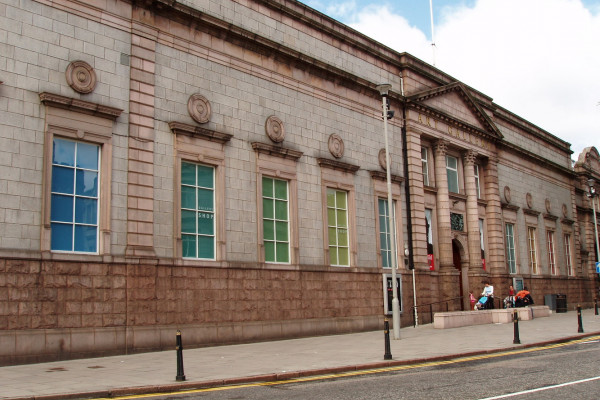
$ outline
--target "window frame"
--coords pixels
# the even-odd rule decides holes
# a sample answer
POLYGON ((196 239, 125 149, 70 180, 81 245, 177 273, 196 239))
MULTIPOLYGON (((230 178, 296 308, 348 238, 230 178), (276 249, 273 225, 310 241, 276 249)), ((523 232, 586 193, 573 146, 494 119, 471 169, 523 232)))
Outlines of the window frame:
POLYGON ((476 187, 477 195, 477 199, 481 199, 481 187, 480 172, 480 168, 479 164, 474 164, 474 175, 476 187))
POLYGON ((448 189, 449 193, 456 193, 460 194, 460 189, 459 166, 459 158, 449 154, 446 154, 445 158, 446 162, 446 169, 448 189), (456 175, 456 179, 451 181, 456 183, 456 191, 451 189, 451 183, 450 174, 451 172, 456 175), (452 167, 448 165, 450 159, 456 160, 456 167, 452 167))
POLYGON ((50 203, 50 247, 51 251, 57 253, 80 254, 98 254, 100 239, 99 222, 100 218, 100 188, 102 183, 102 179, 100 167, 102 164, 102 154, 100 145, 83 141, 54 136, 52 140, 53 154, 50 167, 52 170, 51 174, 50 203), (52 220, 53 200, 54 196, 67 196, 73 199, 71 209, 72 219, 70 222, 57 220, 52 220), (78 171, 94 171, 97 175, 97 179, 96 196, 85 196, 77 193, 78 171), (82 251, 76 249, 76 235, 78 226, 93 226, 95 231, 96 240, 94 246, 94 251, 82 251), (73 191, 72 193, 55 192, 53 189, 55 176, 53 167, 73 169, 73 178, 71 182, 73 191), (76 215, 78 199, 94 199, 96 202, 95 218, 94 223, 78 223, 76 215), (54 163, 54 151, 58 140, 66 142, 74 143, 73 166, 54 163), (52 239, 53 225, 64 226, 68 225, 71 229, 71 237, 70 250, 52 248, 52 239), (78 167, 79 144, 91 145, 97 150, 97 161, 95 169, 78 167))
POLYGON ((509 274, 517 274, 517 254, 515 236, 515 224, 512 222, 505 222, 505 243, 507 251, 507 262, 509 274), (509 236, 508 230, 509 225, 511 228, 511 235, 509 236), (511 262, 510 251, 512 248, 512 265, 511 262))
MULTIPOLYGON (((188 234, 182 231, 182 220, 181 220, 184 209, 180 201, 179 208, 181 226, 180 232, 181 238, 181 258, 185 260, 216 261, 217 259, 218 236, 217 221, 217 194, 217 183, 216 179, 217 175, 217 168, 213 165, 181 159, 180 162, 180 171, 183 171, 183 163, 195 166, 196 178, 196 184, 193 186, 196 192, 200 188, 204 190, 208 189, 212 190, 212 204, 213 210, 208 212, 212 214, 212 235, 203 235, 198 233, 197 224, 198 215, 196 218, 196 231, 193 236, 196 236, 196 242, 195 251, 196 257, 186 257, 183 253, 183 237, 188 234), (213 258, 204 257, 200 257, 198 253, 198 242, 197 240, 199 236, 211 236, 213 239, 213 258), (211 168, 212 172, 212 188, 197 186, 198 166, 211 168)), ((179 188, 180 200, 184 183, 180 180, 178 188, 179 188)), ((194 211, 196 214, 201 212, 197 207, 197 198, 196 198, 194 211)), ((184 185, 188 187, 192 185, 184 185)))
POLYGON ((421 160, 422 166, 423 182, 424 186, 431 186, 429 170, 429 151, 428 147, 422 146, 421 149, 421 160))
POLYGON ((549 271, 551 275, 558 275, 558 271, 556 263, 555 244, 555 235, 553 230, 546 230, 546 240, 548 256, 548 263, 549 271))
MULTIPOLYGON (((44 150, 44 169, 42 185, 42 223, 40 247, 42 252, 47 252, 54 255, 97 256, 108 255, 111 251, 111 234, 112 166, 112 140, 115 116, 102 116, 88 115, 75 109, 63 109, 52 106, 52 99, 44 100, 47 106, 46 111, 44 150), (97 227, 98 235, 96 252, 55 251, 51 249, 51 206, 52 184, 52 167, 53 145, 55 137, 99 146, 99 170, 100 182, 98 188, 98 202, 97 227)), ((119 110, 111 108, 116 115, 119 110)))
MULTIPOLYGON (((388 199, 377 195, 378 220, 377 227, 378 233, 379 265, 385 270, 391 269, 391 246, 388 245, 388 249, 384 249, 383 244, 381 241, 383 234, 386 238, 386 241, 390 244, 392 243, 391 238, 391 230, 382 230, 381 218, 383 217, 386 222, 385 228, 387 228, 388 214, 389 210, 388 203, 388 199), (384 215, 381 215, 381 209, 380 202, 384 201, 384 215), (384 263, 384 259, 389 261, 387 267, 384 263), (385 259, 383 253, 383 252, 387 253, 385 259)), ((400 266, 399 247, 400 249, 398 237, 398 223, 396 217, 398 204, 397 200, 393 198, 392 201, 392 210, 393 214, 392 219, 392 223, 394 230, 394 237, 396 244, 396 265, 400 266)))
POLYGON ((265 263, 276 264, 291 264, 291 236, 290 205, 291 201, 290 196, 290 184, 289 180, 269 176, 265 174, 261 174, 261 194, 262 218, 261 218, 263 230, 263 255, 265 263), (276 197, 275 183, 276 181, 285 182, 286 188, 286 197, 285 201, 286 207, 286 217, 285 221, 287 225, 287 241, 277 240, 277 229, 274 228, 274 240, 268 240, 264 238, 264 232, 265 220, 272 220, 275 226, 277 225, 278 219, 276 213, 276 207, 275 205, 277 200, 281 201, 283 200, 276 197), (264 202, 266 197, 264 191, 265 187, 264 185, 266 179, 273 180, 273 197, 268 197, 273 199, 273 218, 266 218, 265 215, 264 202), (281 261, 277 260, 277 255, 278 243, 287 243, 287 261, 281 261), (267 248, 265 244, 266 241, 274 242, 274 260, 267 260, 267 248))
POLYGON ((563 237, 564 241, 565 257, 565 263, 568 277, 569 276, 574 276, 572 254, 572 250, 571 233, 564 233, 563 237))
POLYGON ((529 268, 532 275, 539 275, 539 261, 537 255, 537 228, 532 226, 527 226, 527 235, 529 268))

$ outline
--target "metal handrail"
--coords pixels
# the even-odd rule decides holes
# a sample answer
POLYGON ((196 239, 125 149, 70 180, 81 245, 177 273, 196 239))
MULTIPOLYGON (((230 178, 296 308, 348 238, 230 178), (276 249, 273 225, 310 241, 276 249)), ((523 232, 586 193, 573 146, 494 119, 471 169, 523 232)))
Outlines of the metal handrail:
POLYGON ((462 300, 465 296, 460 296, 454 298, 438 301, 430 303, 413 306, 411 308, 411 313, 413 317, 413 327, 416 327, 415 313, 414 311, 416 307, 417 311, 418 311, 419 308, 423 308, 429 306, 430 322, 431 324, 433 321, 433 305, 446 303, 446 311, 449 311, 449 306, 448 308, 449 302, 450 302, 458 300, 462 300))

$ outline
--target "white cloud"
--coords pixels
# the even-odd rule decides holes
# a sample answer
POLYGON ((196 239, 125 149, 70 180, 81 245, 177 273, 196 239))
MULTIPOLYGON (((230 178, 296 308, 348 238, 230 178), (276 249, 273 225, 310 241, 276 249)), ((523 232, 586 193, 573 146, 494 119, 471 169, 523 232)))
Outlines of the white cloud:
MULTIPOLYGON (((593 145, 600 149, 600 18, 597 8, 592 12, 584 7, 579 0, 480 0, 471 8, 461 6, 443 9, 441 20, 436 23, 436 67, 493 98, 496 103, 572 144, 575 155, 585 147, 593 145)), ((399 52, 406 51, 430 63, 433 59, 431 47, 424 33, 411 25, 401 16, 392 14, 387 7, 370 7, 360 11, 349 25, 399 52)))

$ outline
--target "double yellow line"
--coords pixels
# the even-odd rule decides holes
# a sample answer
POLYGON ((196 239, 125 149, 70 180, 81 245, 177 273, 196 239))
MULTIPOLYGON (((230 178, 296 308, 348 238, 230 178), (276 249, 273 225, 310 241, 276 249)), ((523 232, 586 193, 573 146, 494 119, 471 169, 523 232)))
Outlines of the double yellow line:
POLYGON ((281 385, 295 383, 300 383, 365 375, 391 372, 421 368, 455 364, 460 363, 501 357, 535 352, 563 347, 576 344, 600 339, 600 336, 593 336, 580 339, 538 347, 534 347, 466 357, 462 357, 454 359, 437 361, 425 362, 416 364, 404 365, 381 368, 321 375, 267 382, 259 382, 246 384, 223 386, 210 388, 175 391, 167 393, 156 393, 97 399, 98 400, 115 400, 138 399, 166 396, 180 394, 190 394, 211 392, 254 387, 281 385))

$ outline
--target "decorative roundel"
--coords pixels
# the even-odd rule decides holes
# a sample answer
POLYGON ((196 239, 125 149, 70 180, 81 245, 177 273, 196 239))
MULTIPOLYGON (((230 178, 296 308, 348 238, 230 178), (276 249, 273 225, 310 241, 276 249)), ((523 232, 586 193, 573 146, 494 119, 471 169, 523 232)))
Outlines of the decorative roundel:
POLYGON ((209 121, 211 116, 211 107, 209 101, 203 96, 199 94, 194 94, 189 97, 188 103, 188 111, 193 120, 201 124, 205 123, 209 121))
POLYGON ((533 204, 533 199, 531 193, 527 193, 526 196, 526 202, 528 207, 531 208, 532 208, 533 204))
POLYGON ((509 186, 505 186, 504 189, 504 197, 506 202, 509 203, 511 202, 511 190, 509 186))
POLYGON ((267 135, 273 142, 278 143, 282 142, 285 138, 285 132, 284 125, 281 119, 277 117, 272 115, 267 118, 265 125, 265 130, 267 135))
POLYGON ((96 75, 93 68, 89 64, 84 61, 74 61, 69 64, 65 73, 67 82, 72 89, 80 93, 84 94, 92 92, 95 88, 97 82, 96 75))
POLYGON ((547 212, 550 213, 551 213, 552 207, 551 208, 551 203, 550 199, 546 198, 545 201, 545 207, 547 212))
POLYGON ((328 147, 331 154, 336 158, 340 158, 343 156, 344 150, 344 144, 342 138, 337 134, 331 134, 328 141, 328 147))
POLYGON ((565 218, 568 217, 568 208, 566 204, 563 204, 562 207, 562 211, 563 215, 565 218))
POLYGON ((382 169, 387 170, 386 157, 386 153, 385 148, 383 148, 379 151, 378 156, 379 163, 382 169))

